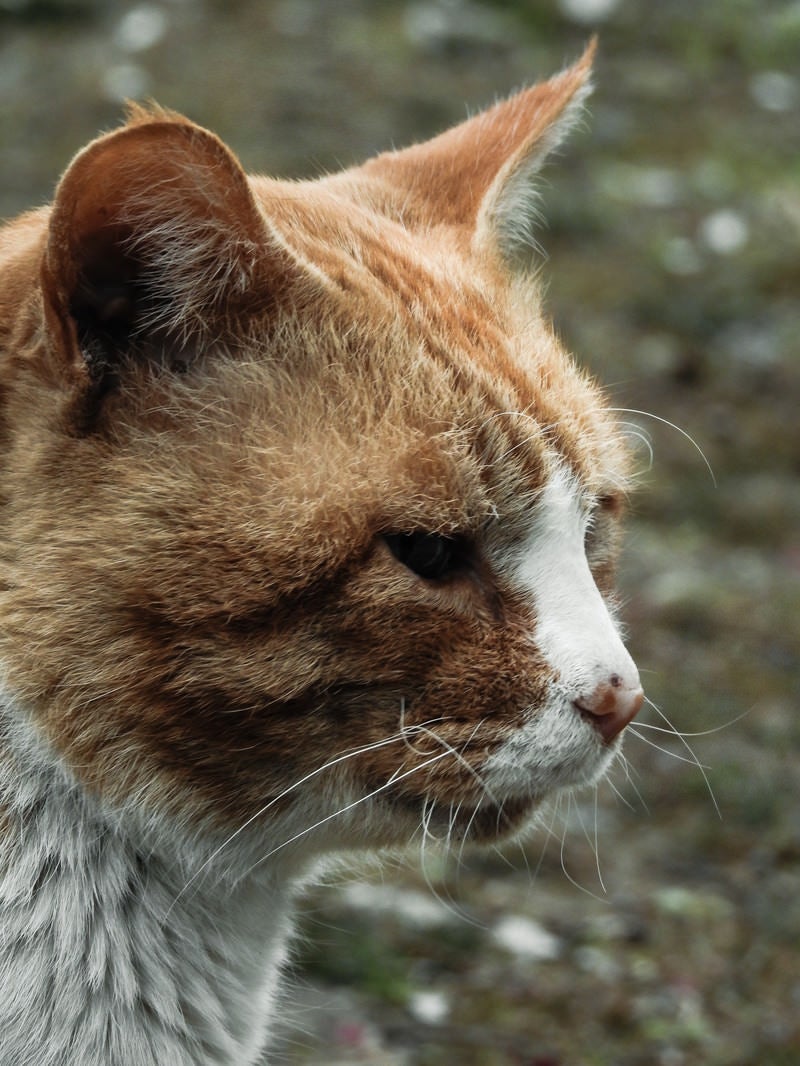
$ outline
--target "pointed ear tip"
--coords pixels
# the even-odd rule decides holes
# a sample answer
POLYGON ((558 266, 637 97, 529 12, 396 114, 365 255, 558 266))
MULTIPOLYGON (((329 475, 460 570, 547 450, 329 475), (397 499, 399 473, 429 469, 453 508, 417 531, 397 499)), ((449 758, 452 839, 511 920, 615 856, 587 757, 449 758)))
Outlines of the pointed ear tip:
POLYGON ((597 55, 599 43, 598 36, 594 33, 587 43, 583 52, 577 60, 565 69, 559 77, 564 77, 577 80, 580 85, 585 85, 589 91, 591 87, 591 77, 595 60, 597 55))
POLYGON ((544 83, 554 92, 554 98, 560 101, 562 107, 574 109, 581 107, 593 90, 593 81, 592 76, 598 41, 597 36, 593 35, 588 42, 583 52, 575 62, 567 66, 544 83))
POLYGON ((133 127, 156 122, 167 122, 186 125, 191 125, 191 121, 178 112, 162 106, 152 99, 141 101, 127 99, 124 103, 125 128, 133 127))
POLYGON ((124 100, 123 109, 123 116, 126 125, 134 125, 149 119, 152 113, 152 102, 148 101, 147 103, 128 98, 124 100))

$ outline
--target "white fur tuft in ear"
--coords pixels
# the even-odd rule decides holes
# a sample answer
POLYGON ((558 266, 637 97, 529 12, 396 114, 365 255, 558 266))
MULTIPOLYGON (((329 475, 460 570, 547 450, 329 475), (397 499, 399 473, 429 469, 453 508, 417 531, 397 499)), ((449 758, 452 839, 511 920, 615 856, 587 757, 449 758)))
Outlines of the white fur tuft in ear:
POLYGON ((376 157, 362 167, 360 173, 379 184, 379 194, 408 228, 450 227, 477 252, 515 263, 530 246, 536 214, 536 196, 532 179, 547 155, 553 151, 577 120, 590 89, 589 78, 596 45, 594 39, 574 66, 497 104, 428 141, 376 157))
POLYGON ((523 141, 498 172, 482 201, 476 222, 474 244, 477 249, 491 248, 499 252, 505 262, 513 266, 524 264, 537 247, 535 231, 539 216, 539 194, 535 179, 546 158, 555 151, 581 118, 586 100, 592 89, 590 77, 591 65, 596 46, 593 40, 577 63, 541 86, 536 86, 508 102, 508 108, 520 111, 519 121, 529 121, 533 127, 531 135, 523 141))

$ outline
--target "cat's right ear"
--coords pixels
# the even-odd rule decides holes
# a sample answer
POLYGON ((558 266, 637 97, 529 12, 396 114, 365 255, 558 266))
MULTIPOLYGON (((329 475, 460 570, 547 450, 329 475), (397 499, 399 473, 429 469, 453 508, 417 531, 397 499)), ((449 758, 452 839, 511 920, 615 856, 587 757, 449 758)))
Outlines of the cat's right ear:
POLYGON ((578 119, 591 86, 590 75, 597 42, 591 41, 578 62, 550 79, 534 85, 424 143, 379 156, 362 168, 372 179, 378 178, 397 204, 396 210, 408 227, 426 229, 444 225, 459 233, 473 251, 498 256, 507 265, 524 264, 535 244, 535 229, 538 218, 536 176, 546 157, 559 145, 578 119))
POLYGON ((239 162, 217 137, 173 112, 135 108, 126 126, 94 141, 76 157, 61 180, 52 210, 41 276, 45 320, 50 347, 69 380, 99 402, 116 380, 123 362, 131 358, 169 359, 170 354, 198 350, 203 336, 220 337, 254 301, 267 302, 292 266, 274 244, 239 162))

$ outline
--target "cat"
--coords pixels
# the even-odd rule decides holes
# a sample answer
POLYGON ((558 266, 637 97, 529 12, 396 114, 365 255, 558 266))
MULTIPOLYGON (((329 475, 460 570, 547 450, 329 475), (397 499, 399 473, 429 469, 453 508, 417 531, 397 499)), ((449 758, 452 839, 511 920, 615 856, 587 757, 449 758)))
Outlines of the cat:
POLYGON ((424 825, 452 842, 491 843, 529 823, 543 798, 601 778, 644 696, 615 621, 614 568, 630 475, 627 445, 599 388, 573 364, 545 320, 530 252, 536 213, 536 172, 579 115, 589 86, 592 46, 573 67, 478 114, 434 139, 317 180, 292 182, 248 176, 222 141, 174 112, 132 106, 126 125, 93 141, 70 163, 50 206, 23 215, 0 230, 1 541, 0 546, 0 1063, 4 1066, 248 1066, 264 1053, 297 890, 329 854, 408 845, 424 825))

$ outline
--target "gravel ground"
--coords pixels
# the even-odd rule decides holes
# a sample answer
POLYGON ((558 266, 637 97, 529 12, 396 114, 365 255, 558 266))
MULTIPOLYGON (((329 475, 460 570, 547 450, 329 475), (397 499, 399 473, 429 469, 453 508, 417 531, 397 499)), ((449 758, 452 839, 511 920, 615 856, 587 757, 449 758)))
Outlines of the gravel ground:
POLYGON ((642 443, 640 484, 623 573, 629 641, 653 703, 626 741, 626 763, 610 782, 551 811, 525 842, 488 855, 412 856, 341 872, 305 899, 282 1057, 286 1063, 446 1066, 788 1066, 800 1063, 800 788, 798 691, 800 678, 800 358, 800 168, 800 4, 765 0, 591 0, 395 3, 384 0, 179 0, 134 4, 81 0, 0 0, 0 215, 46 200, 69 156, 98 130, 117 123, 123 97, 153 97, 220 132, 252 171, 310 175, 432 133, 512 88, 558 68, 598 29, 602 42, 591 119, 547 172, 542 192, 550 308, 567 343, 599 374, 642 443), (687 738, 655 731, 668 721, 687 738))

